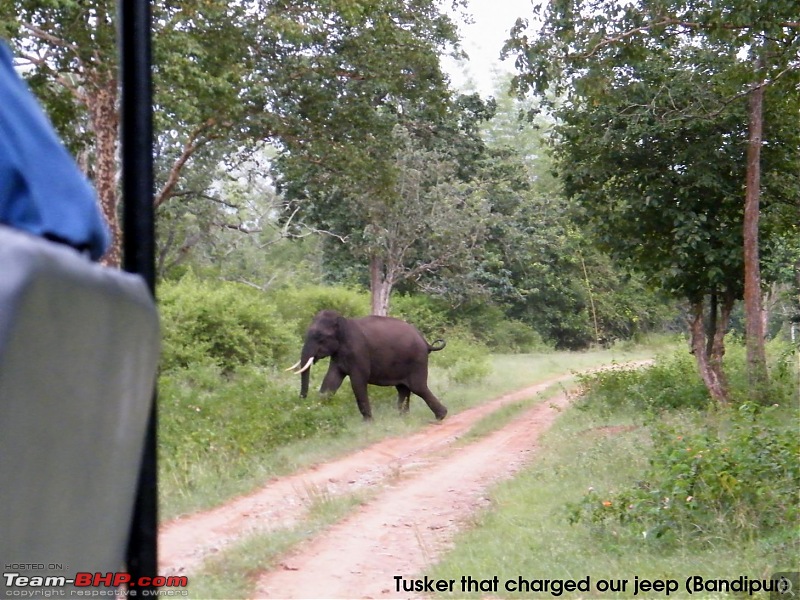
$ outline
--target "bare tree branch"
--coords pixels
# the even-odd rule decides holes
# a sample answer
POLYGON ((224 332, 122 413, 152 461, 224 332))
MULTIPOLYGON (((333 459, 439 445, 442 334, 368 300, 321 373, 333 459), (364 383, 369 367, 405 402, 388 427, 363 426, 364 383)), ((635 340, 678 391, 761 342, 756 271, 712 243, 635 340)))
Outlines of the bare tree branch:
MULTIPOLYGON (((660 27, 678 26, 696 30, 704 30, 721 29, 729 31, 739 31, 753 28, 752 24, 735 25, 730 23, 716 23, 712 25, 702 23, 686 21, 670 17, 664 17, 663 19, 649 23, 645 25, 625 31, 613 36, 602 39, 586 53, 579 55, 584 58, 589 58, 593 56, 601 49, 623 41, 639 33, 649 32, 652 29, 660 27)), ((781 27, 795 29, 800 28, 800 21, 790 21, 777 24, 781 27)))
POLYGON ((236 278, 232 279, 220 278, 220 280, 225 281, 232 281, 243 284, 263 292, 263 291, 267 291, 270 286, 277 276, 274 273, 267 281, 264 285, 259 285, 248 280, 243 278, 236 278))
POLYGON ((303 222, 298 222, 297 226, 307 231, 303 234, 289 232, 289 226, 292 220, 299 210, 298 206, 293 212, 289 219, 284 226, 282 236, 288 238, 302 239, 311 235, 319 234, 337 238, 342 243, 347 243, 349 236, 345 235, 343 236, 327 230, 315 228, 310 226, 303 222))
POLYGON ((53 45, 65 48, 73 52, 78 60, 80 61, 79 52, 79 46, 76 44, 70 43, 61 38, 50 33, 28 22, 21 22, 21 26, 29 32, 35 37, 41 40, 47 41, 53 45))
POLYGON ((193 131, 184 145, 181 154, 173 164, 163 188, 156 195, 153 205, 157 208, 163 204, 172 194, 174 189, 178 182, 182 170, 185 165, 198 149, 208 142, 208 138, 201 138, 202 134, 216 124, 216 119, 210 118, 193 131))

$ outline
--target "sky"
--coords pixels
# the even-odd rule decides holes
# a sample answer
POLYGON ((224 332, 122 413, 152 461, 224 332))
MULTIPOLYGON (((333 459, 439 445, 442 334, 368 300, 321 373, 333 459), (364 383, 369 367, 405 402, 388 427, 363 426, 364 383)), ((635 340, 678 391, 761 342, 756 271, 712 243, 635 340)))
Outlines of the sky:
POLYGON ((468 25, 460 24, 463 46, 469 57, 468 63, 457 64, 449 58, 444 61, 444 67, 457 89, 476 90, 484 97, 496 94, 494 82, 498 73, 514 73, 513 56, 501 62, 499 56, 502 47, 517 17, 531 17, 533 3, 539 4, 539 0, 468 0, 469 11, 474 22, 468 25))

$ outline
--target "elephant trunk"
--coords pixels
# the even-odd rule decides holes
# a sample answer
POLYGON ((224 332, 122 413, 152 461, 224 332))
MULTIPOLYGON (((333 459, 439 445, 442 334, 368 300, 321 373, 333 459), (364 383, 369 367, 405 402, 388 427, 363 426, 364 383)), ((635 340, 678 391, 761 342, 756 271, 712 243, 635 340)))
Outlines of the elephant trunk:
POLYGON ((314 355, 313 350, 305 344, 302 351, 300 364, 303 369, 301 372, 301 387, 300 396, 303 398, 307 397, 310 377, 310 368, 313 363, 309 364, 310 361, 313 361, 314 355))

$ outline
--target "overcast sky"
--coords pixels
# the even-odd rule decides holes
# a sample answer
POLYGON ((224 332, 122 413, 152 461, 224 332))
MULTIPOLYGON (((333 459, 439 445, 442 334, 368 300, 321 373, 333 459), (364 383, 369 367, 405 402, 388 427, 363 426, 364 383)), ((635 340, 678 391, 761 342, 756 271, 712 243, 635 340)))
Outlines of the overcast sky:
POLYGON ((458 88, 475 89, 484 97, 495 94, 494 81, 497 73, 513 72, 513 57, 501 62, 499 56, 502 47, 517 17, 531 17, 533 3, 539 4, 539 0, 469 0, 469 11, 474 22, 469 25, 460 25, 464 48, 470 58, 468 64, 457 64, 448 58, 443 65, 450 76, 454 86, 458 88))

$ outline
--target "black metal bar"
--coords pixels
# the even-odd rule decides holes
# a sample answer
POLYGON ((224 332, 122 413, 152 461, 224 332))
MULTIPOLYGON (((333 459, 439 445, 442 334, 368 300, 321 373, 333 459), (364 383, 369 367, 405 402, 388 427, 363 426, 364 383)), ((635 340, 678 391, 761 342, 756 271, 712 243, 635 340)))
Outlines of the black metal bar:
POLYGON ((154 188, 152 153, 153 142, 152 107, 150 7, 149 0, 120 0, 120 26, 119 31, 121 95, 122 186, 123 190, 123 264, 126 271, 142 274, 153 292, 155 285, 153 192, 154 188))
MULTIPOLYGON (((123 269, 140 274, 155 295, 155 272, 152 145, 153 140, 151 60, 151 9, 149 0, 119 0, 118 14, 119 18, 120 79, 121 85, 121 148, 123 204, 123 269)), ((148 424, 127 552, 127 569, 134 582, 143 576, 152 577, 157 576, 157 533, 156 396, 155 391, 148 424)))

